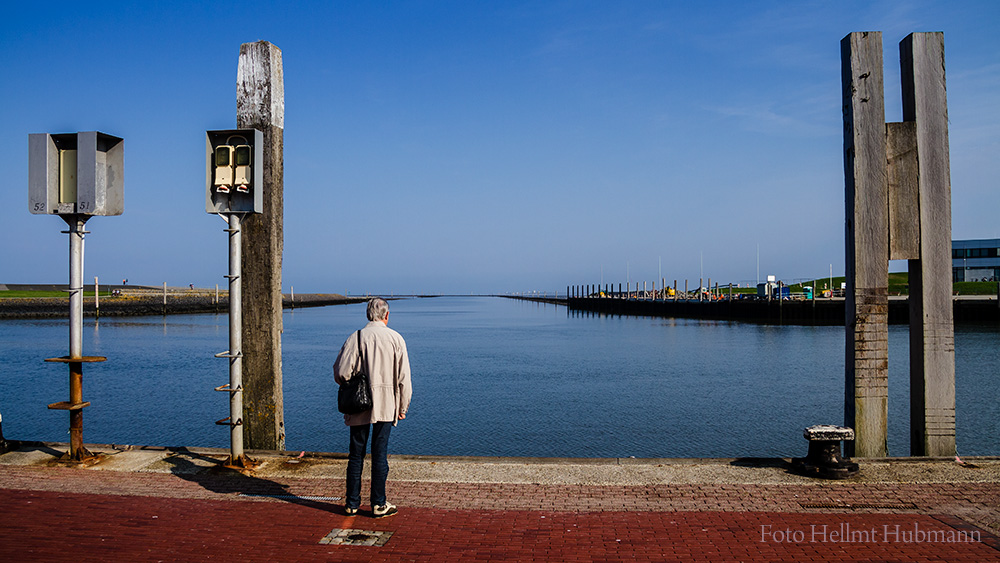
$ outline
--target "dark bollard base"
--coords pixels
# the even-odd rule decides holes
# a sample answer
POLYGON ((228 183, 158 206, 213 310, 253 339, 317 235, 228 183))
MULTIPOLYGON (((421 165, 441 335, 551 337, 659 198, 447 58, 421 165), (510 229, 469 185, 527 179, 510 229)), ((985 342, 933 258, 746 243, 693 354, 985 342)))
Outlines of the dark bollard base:
POLYGON ((811 440, 809 444, 809 450, 806 458, 793 458, 792 463, 793 470, 804 475, 829 479, 845 479, 859 473, 859 465, 842 458, 840 454, 840 440, 811 440))
POLYGON ((830 479, 845 479, 856 475, 859 471, 859 465, 841 457, 841 449, 840 442, 846 440, 854 441, 854 432, 852 428, 830 425, 816 425, 805 428, 803 435, 809 442, 808 452, 806 458, 792 458, 792 471, 806 476, 830 479))
POLYGON ((844 460, 834 464, 813 464, 806 458, 793 458, 792 463, 792 470, 797 473, 805 476, 837 480, 849 478, 859 473, 859 464, 844 460))

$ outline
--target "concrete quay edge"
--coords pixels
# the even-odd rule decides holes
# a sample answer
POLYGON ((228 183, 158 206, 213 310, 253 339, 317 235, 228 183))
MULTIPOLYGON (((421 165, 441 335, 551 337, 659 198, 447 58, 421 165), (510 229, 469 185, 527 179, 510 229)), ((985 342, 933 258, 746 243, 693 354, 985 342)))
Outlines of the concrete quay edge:
MULTIPOLYGON (((844 480, 824 480, 792 473, 789 458, 568 458, 390 455, 391 481, 407 482, 641 486, 662 484, 723 485, 741 484, 788 485, 811 485, 919 483, 1000 483, 1000 456, 978 456, 964 458, 961 464, 952 458, 907 457, 877 458, 853 458, 862 467, 858 475, 844 480)), ((228 457, 229 449, 198 447, 140 446, 109 444, 86 444, 87 449, 99 456, 96 462, 81 465, 86 470, 174 473, 206 471, 223 463, 228 457)), ((342 479, 346 470, 347 454, 334 452, 267 451, 251 450, 245 453, 258 464, 246 473, 261 477, 342 479)), ((42 467, 65 464, 57 460, 68 448, 68 444, 56 442, 21 442, 19 448, 0 456, 0 466, 42 467)))

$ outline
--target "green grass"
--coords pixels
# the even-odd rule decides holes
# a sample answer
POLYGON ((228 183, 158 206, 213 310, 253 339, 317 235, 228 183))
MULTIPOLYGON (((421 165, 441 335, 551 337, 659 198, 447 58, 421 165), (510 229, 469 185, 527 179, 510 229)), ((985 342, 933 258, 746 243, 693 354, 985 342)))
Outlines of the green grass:
MULTIPOLYGON (((7 298, 35 298, 68 297, 68 292, 62 291, 21 291, 5 290, 0 292, 0 299, 7 298)), ((94 297, 94 291, 84 291, 84 297, 94 297)), ((99 293, 101 297, 110 296, 110 292, 103 291, 99 293)))
POLYGON ((954 284, 954 291, 960 295, 997 295, 997 282, 958 282, 954 284))
MULTIPOLYGON (((960 295, 998 295, 997 282, 955 282, 953 286, 953 293, 960 295)), ((909 295, 908 272, 894 272, 889 274, 888 285, 888 295, 909 295)), ((817 288, 819 292, 830 288, 830 278, 821 278, 816 280, 804 282, 790 286, 790 292, 802 292, 802 287, 812 285, 817 288)), ((847 279, 843 276, 832 278, 834 288, 839 288, 847 279)))

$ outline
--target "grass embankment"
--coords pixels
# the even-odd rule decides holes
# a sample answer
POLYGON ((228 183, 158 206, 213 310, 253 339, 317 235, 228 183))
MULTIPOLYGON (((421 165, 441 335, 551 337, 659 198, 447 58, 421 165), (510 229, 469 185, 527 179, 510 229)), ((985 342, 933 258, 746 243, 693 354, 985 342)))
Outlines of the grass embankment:
MULTIPOLYGON (((802 292, 804 287, 811 286, 815 288, 819 292, 832 289, 840 289, 846 281, 846 276, 836 276, 831 278, 827 277, 817 279, 810 281, 804 281, 790 286, 790 292, 802 292)), ((908 281, 908 273, 904 272, 888 273, 888 291, 889 295, 907 295, 909 286, 908 281)))
MULTIPOLYGON (((11 290, 4 290, 0 292, 0 299, 7 298, 51 298, 55 297, 64 298, 68 297, 67 291, 33 291, 11 290)), ((100 291, 98 297, 111 297, 110 292, 100 291)), ((94 297, 94 291, 84 291, 84 297, 94 297)))
MULTIPOLYGON (((954 282, 953 287, 953 295, 974 295, 995 296, 998 292, 997 282, 954 282)), ((888 295, 909 295, 909 290, 908 272, 893 272, 888 275, 888 295)), ((831 278, 821 278, 816 280, 804 282, 790 286, 790 292, 801 292, 803 287, 811 285, 821 292, 830 288, 831 278)), ((844 276, 832 277, 833 288, 839 289, 846 280, 844 276)))
MULTIPOLYGON (((953 286, 953 295, 973 295, 994 296, 998 294, 998 282, 955 282, 953 286)), ((831 278, 827 277, 793 284, 789 286, 789 292, 794 293, 803 293, 804 287, 813 286, 820 294, 824 291, 833 288, 838 290, 847 279, 843 275, 831 278)), ((888 275, 888 294, 894 296, 903 296, 909 294, 908 272, 893 272, 888 275)), ((732 287, 733 294, 756 294, 756 288, 749 287, 732 287)), ((719 289, 728 292, 728 287, 720 282, 719 289)))

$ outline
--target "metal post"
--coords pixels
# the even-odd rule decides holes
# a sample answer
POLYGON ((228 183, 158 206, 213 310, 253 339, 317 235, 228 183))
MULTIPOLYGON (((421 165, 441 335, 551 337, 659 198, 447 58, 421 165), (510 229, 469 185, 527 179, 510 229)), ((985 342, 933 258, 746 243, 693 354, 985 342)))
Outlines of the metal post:
POLYGON ((82 354, 83 286, 84 227, 87 217, 79 215, 64 216, 69 226, 69 274, 70 320, 70 336, 69 349, 71 358, 80 358, 82 354))
POLYGON ((63 215, 63 219, 68 223, 69 230, 65 231, 69 236, 69 299, 70 303, 69 320, 70 329, 69 356, 48 359, 45 361, 64 363, 69 365, 69 401, 48 404, 49 409, 70 411, 70 450, 64 457, 73 461, 81 461, 94 456, 83 447, 82 432, 82 410, 91 403, 82 401, 82 363, 87 362, 98 362, 105 361, 105 357, 86 357, 82 356, 83 342, 82 330, 83 320, 83 290, 84 224, 90 216, 80 215, 63 215))
POLYGON ((246 466, 243 449, 242 344, 242 294, 241 287, 242 235, 241 224, 242 214, 232 213, 225 216, 230 226, 226 231, 229 235, 229 275, 225 276, 229 279, 229 350, 215 356, 229 359, 229 382, 228 386, 216 387, 217 391, 228 391, 230 395, 230 416, 216 423, 229 425, 231 432, 231 454, 227 465, 238 466, 246 466))
POLYGON ((242 247, 241 217, 238 213, 229 216, 230 248, 229 278, 230 286, 230 305, 229 310, 230 336, 230 388, 231 452, 231 462, 235 463, 243 457, 242 417, 243 413, 242 396, 242 307, 241 274, 242 247))
MULTIPOLYGON (((69 268, 70 272, 70 332, 69 355, 72 360, 82 358, 83 342, 82 332, 83 318, 83 287, 84 227, 86 216, 72 216, 67 218, 69 226, 70 262, 69 268)), ((82 438, 82 409, 71 409, 70 414, 70 458, 78 460, 86 456, 82 438)), ((78 362, 69 363, 70 378, 69 382, 70 390, 69 404, 74 405, 82 404, 82 363, 78 362)))
POLYGON ((95 281, 94 285, 95 289, 95 318, 99 320, 99 280, 98 276, 95 276, 95 281))

